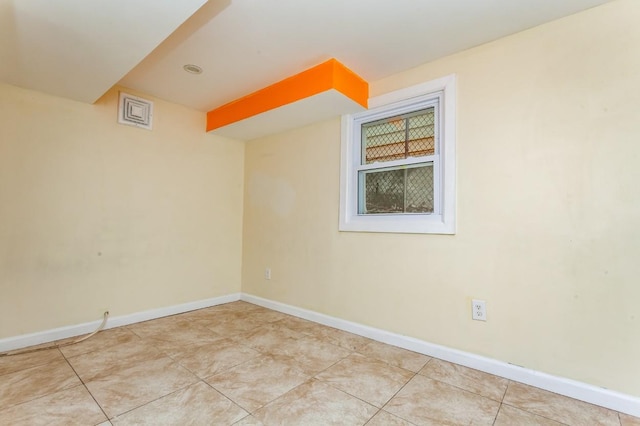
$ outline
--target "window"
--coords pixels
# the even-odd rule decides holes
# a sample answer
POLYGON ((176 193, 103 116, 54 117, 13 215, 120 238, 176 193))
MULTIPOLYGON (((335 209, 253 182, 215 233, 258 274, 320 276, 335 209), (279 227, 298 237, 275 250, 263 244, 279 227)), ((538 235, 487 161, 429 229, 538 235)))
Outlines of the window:
POLYGON ((370 110, 360 113, 342 117, 342 147, 340 221, 340 231, 421 233, 455 234, 455 76, 448 76, 443 78, 370 99, 370 110))

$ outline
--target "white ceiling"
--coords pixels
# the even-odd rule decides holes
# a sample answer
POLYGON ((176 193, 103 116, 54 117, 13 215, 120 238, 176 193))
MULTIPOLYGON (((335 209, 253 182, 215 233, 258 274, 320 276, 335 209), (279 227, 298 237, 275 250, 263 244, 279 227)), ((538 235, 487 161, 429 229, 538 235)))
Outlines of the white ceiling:
POLYGON ((0 0, 0 81, 86 102, 93 102, 116 84, 200 110, 207 111, 334 57, 368 81, 373 81, 432 60, 604 3, 608 0, 219 0, 0 0), (181 67, 188 63, 197 64, 205 70, 201 75, 187 74, 181 67))
POLYGON ((141 61, 179 26, 204 4, 207 0, 156 0, 152 1, 136 0, 0 0, 0 81, 11 84, 89 103, 93 103, 141 61))

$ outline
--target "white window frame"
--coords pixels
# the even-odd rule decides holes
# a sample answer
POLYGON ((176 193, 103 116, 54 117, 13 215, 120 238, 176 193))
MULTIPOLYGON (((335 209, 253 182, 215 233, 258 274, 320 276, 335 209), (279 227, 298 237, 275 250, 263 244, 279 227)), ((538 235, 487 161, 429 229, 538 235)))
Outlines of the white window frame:
POLYGON ((340 195, 340 231, 411 233, 442 234, 456 234, 456 179, 455 142, 456 82, 455 74, 441 78, 369 99, 369 110, 360 113, 342 116, 340 195), (402 164, 410 164, 433 161, 434 173, 434 212, 429 214, 404 213, 392 214, 358 214, 358 171, 369 166, 362 164, 360 131, 362 124, 387 117, 391 117, 432 106, 437 99, 436 118, 437 122, 436 139, 437 148, 435 154, 431 156, 386 162, 384 167, 402 164))

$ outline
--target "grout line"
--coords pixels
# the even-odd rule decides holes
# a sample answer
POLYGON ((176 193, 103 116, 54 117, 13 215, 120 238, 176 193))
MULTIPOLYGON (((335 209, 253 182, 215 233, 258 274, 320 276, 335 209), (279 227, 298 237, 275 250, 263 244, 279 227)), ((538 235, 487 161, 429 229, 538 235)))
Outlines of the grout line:
POLYGON ((571 426, 571 425, 562 421, 555 419, 542 415, 534 413, 520 407, 515 406, 508 403, 503 402, 500 407, 507 406, 534 416, 546 419, 559 424, 567 426, 571 426))
MULTIPOLYGON (((398 391, 393 394, 385 403, 381 408, 381 410, 383 410, 385 406, 403 390, 418 374, 419 373, 414 373, 412 377, 402 386, 398 389, 398 391)), ((410 424, 414 424, 412 421, 396 414, 390 413, 389 413, 406 421, 410 423, 410 424)))
MULTIPOLYGON (((54 358, 53 360, 49 360, 41 362, 36 363, 36 364, 21 368, 17 370, 11 371, 4 373, 0 373, 0 377, 16 373, 27 370, 33 368, 42 366, 59 360, 54 358)), ((56 350, 62 355, 63 355, 59 347, 54 346, 40 352, 44 353, 50 350, 56 350)), ((26 353, 24 354, 20 354, 12 355, 12 357, 18 357, 22 355, 27 355, 26 353)), ((5 357, 1 357, 0 359, 5 359, 5 357)), ((40 345, 35 345, 32 347, 39 346, 40 345)), ((11 357, 6 357, 7 360, 11 357)), ((28 347, 24 349, 31 348, 28 347)))
MULTIPOLYGON (((433 358, 426 355, 415 353, 417 354, 428 358, 426 362, 422 366, 418 368, 418 371, 414 371, 408 368, 393 364, 387 359, 383 359, 383 357, 375 355, 365 354, 359 350, 355 350, 354 352, 367 358, 373 359, 384 363, 390 366, 395 368, 399 368, 413 373, 419 374, 433 358)), ((400 348, 398 349, 414 353, 415 352, 407 350, 400 348)), ((382 343, 380 344, 391 346, 397 348, 395 346, 382 343)), ((360 349, 364 348, 367 345, 363 345, 360 349)))
POLYGON ((337 360, 329 366, 316 373, 309 378, 314 379, 324 382, 323 380, 317 378, 317 376, 323 373, 329 369, 333 367, 344 360, 350 357, 354 352, 353 352, 348 355, 337 360))
MULTIPOLYGON (((84 381, 80 376, 74 367, 66 356, 62 351, 60 351, 64 359, 67 363, 74 373, 78 378, 82 385, 89 394, 101 411, 104 415, 108 422, 110 418, 107 414, 102 406, 97 400, 84 381)), ((60 350, 59 347, 58 350, 60 350)))
POLYGON ((379 408, 374 415, 369 418, 363 426, 364 426, 368 425, 375 416, 379 414, 382 410, 383 409, 379 408))
POLYGON ((418 375, 427 379, 435 381, 455 388, 461 391, 472 394, 479 397, 495 402, 502 404, 502 401, 497 400, 486 396, 471 390, 467 389, 455 384, 450 383, 446 381, 428 376, 418 373, 415 374, 418 375))
MULTIPOLYGON (((500 398, 501 405, 504 401, 504 399, 507 393, 509 388, 513 382, 512 381, 507 379, 508 381, 504 391, 501 400, 500 398)), ((497 375, 496 377, 498 377, 497 375)))
MULTIPOLYGON (((184 386, 167 394, 154 399, 111 417, 109 417, 95 397, 91 392, 84 381, 79 375, 68 358, 73 358, 78 356, 82 356, 96 352, 100 349, 84 353, 75 355, 72 357, 67 358, 65 354, 58 348, 67 363, 74 372, 85 388, 99 407, 108 420, 118 417, 158 400, 164 397, 184 389, 194 384, 196 382, 184 386)), ((184 369, 195 376, 196 378, 200 379, 199 377, 178 363, 170 356, 155 345, 141 337, 136 334, 133 330, 128 330, 140 339, 134 343, 148 345, 158 351, 161 355, 170 359, 184 369)), ((148 361, 138 361, 136 364, 146 363, 148 361)), ((117 344, 112 344, 111 347, 120 345, 119 343, 117 344)), ((130 343, 131 342, 127 342, 123 344, 130 343)))
POLYGON ((233 404, 241 409, 247 413, 247 416, 244 417, 235 422, 234 423, 234 424, 240 421, 248 416, 252 415, 250 411, 243 407, 238 403, 225 394, 203 379, 200 379, 200 381, 210 388, 215 392, 219 394, 224 398, 228 400, 233 404))
POLYGON ((118 414, 109 419, 110 420, 124 415, 140 408, 157 401, 168 396, 183 390, 187 388, 196 384, 198 382, 194 382, 194 383, 189 384, 173 391, 165 395, 163 395, 152 400, 139 405, 128 410, 118 414))
MULTIPOLYGON (((354 395, 349 392, 342 389, 338 388, 331 383, 318 378, 314 377, 309 380, 314 380, 320 383, 328 386, 338 391, 354 398, 364 403, 377 409, 376 413, 368 420, 365 424, 370 422, 373 417, 383 410, 383 408, 389 400, 390 401, 393 397, 390 398, 379 407, 371 402, 364 399, 358 396, 354 395)), ((402 387, 403 387, 407 384, 405 383, 402 387)), ((397 394, 397 392, 393 395, 397 394)))
POLYGON ((82 383, 79 385, 75 385, 68 387, 37 396, 27 400, 0 408, 0 412, 31 403, 38 400, 55 394, 73 389, 82 385, 82 383))
POLYGON ((501 401, 500 404, 496 413, 494 417, 494 419, 492 423, 492 426, 495 426, 495 424, 499 415, 503 405, 501 401))
MULTIPOLYGON (((314 381, 327 386, 339 392, 349 396, 377 409, 376 415, 380 411, 382 411, 382 407, 378 407, 378 406, 362 398, 352 394, 342 389, 335 387, 332 383, 324 381, 315 377, 312 377, 304 383, 308 383, 314 381)), ((367 420, 367 424, 368 423, 371 419, 367 420)), ((382 405, 383 407, 386 403, 382 405)))
MULTIPOLYGON (((272 403, 290 393, 297 389, 315 379, 311 378, 308 378, 308 379, 297 385, 280 395, 270 400, 254 410, 249 412, 253 415, 256 412, 272 403)), ((297 401, 301 399, 302 398, 299 398, 294 401, 297 401)))

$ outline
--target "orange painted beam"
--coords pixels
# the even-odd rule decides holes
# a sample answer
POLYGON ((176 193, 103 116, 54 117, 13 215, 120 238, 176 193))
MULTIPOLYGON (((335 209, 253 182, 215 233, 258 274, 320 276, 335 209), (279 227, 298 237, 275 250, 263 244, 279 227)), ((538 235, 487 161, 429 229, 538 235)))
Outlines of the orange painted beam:
POLYGON ((334 89, 366 108, 368 101, 368 83, 335 59, 331 59, 321 64, 236 100, 208 112, 207 117, 207 131, 211 131, 256 115, 306 98, 329 90, 334 89))

